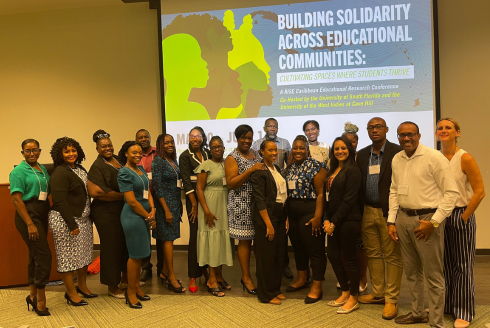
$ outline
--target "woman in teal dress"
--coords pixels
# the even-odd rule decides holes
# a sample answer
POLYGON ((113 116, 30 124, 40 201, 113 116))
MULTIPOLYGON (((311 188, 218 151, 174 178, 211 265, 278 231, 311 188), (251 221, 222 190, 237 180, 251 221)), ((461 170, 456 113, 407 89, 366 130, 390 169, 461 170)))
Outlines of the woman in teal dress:
POLYGON ((197 184, 196 191, 199 202, 198 217, 197 251, 198 261, 200 266, 209 265, 210 271, 210 275, 207 284, 208 291, 215 296, 221 297, 224 296, 222 289, 228 290, 232 287, 222 278, 222 265, 233 266, 232 250, 232 246, 229 234, 227 215, 227 209, 228 189, 226 183, 223 154, 224 152, 223 142, 219 136, 214 136, 210 142, 210 146, 212 158, 199 165, 194 171, 197 175, 197 184))
POLYGON ((176 158, 176 151, 173 136, 166 134, 160 134, 157 139, 157 146, 156 155, 152 163, 153 188, 156 200, 156 228, 153 232, 153 238, 161 240, 163 245, 164 261, 162 272, 168 277, 167 282, 167 287, 177 293, 183 293, 185 290, 177 279, 173 269, 173 242, 180 237, 180 227, 182 212, 181 194, 182 184, 179 168, 176 158))
POLYGON ((123 146, 119 153, 121 162, 126 165, 119 170, 117 179, 119 188, 124 195, 124 206, 121 213, 121 222, 124 232, 129 255, 127 266, 128 284, 128 288, 125 294, 126 302, 132 308, 142 308, 141 303, 137 300, 144 301, 148 300, 151 298, 142 291, 139 283, 141 267, 141 259, 148 257, 151 253, 151 246, 150 229, 155 228, 155 209, 151 193, 149 191, 150 185, 150 181, 144 169, 138 165, 142 157, 142 149, 135 141, 127 141, 123 146))

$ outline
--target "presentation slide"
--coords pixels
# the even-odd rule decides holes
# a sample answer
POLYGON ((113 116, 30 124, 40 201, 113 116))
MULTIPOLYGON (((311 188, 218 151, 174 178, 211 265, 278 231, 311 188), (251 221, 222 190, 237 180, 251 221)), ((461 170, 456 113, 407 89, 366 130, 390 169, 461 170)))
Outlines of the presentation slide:
POLYGON ((416 122, 420 127, 423 144, 434 146, 434 109, 432 6, 428 0, 401 2, 385 0, 333 0, 246 8, 233 8, 233 3, 221 10, 189 12, 193 8, 186 8, 181 13, 161 14, 166 131, 174 136, 179 153, 187 148, 189 130, 195 126, 201 126, 208 136, 219 135, 223 140, 228 153, 237 145, 232 131, 240 124, 250 124, 254 129, 254 140, 263 137, 264 120, 270 117, 276 118, 279 126, 278 136, 291 141, 302 132, 303 122, 316 119, 320 125, 319 141, 331 144, 334 138, 342 134, 345 123, 349 121, 359 127, 359 148, 370 144, 366 128, 369 119, 376 116, 384 118, 390 128, 387 138, 396 143, 396 128, 402 122, 408 120, 416 122))

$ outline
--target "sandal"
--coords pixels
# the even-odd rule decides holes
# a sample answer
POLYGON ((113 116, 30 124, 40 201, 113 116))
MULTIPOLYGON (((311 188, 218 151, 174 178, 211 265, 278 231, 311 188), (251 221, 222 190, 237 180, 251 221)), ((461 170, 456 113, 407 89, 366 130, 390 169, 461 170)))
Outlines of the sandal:
MULTIPOLYGON (((169 290, 171 290, 175 293, 183 293, 185 292, 185 288, 180 285, 180 287, 174 287, 172 283, 168 280, 166 282, 169 290)), ((178 283, 178 280, 177 281, 178 283)))
MULTIPOLYGON (((162 285, 168 280, 168 276, 167 276, 162 272, 161 271, 161 275, 163 275, 163 277, 161 276, 159 277, 161 281, 162 285)), ((177 279, 177 281, 182 287, 182 281, 177 279)))
POLYGON ((207 287, 208 292, 212 294, 214 296, 219 297, 223 297, 225 296, 223 292, 220 287, 214 287, 212 288, 208 286, 207 287), (220 293, 223 293, 223 295, 220 295, 220 293))
POLYGON ((222 281, 217 281, 218 284, 221 289, 227 290, 231 290, 231 285, 230 285, 224 280, 222 281))

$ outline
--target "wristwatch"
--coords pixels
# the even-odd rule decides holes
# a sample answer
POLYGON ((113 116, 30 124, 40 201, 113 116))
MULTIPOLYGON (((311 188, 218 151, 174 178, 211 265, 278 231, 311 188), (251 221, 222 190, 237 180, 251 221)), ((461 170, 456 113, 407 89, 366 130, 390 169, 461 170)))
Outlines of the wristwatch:
POLYGON ((437 228, 439 226, 439 222, 435 221, 437 220, 431 219, 430 218, 430 223, 432 224, 434 228, 437 228))

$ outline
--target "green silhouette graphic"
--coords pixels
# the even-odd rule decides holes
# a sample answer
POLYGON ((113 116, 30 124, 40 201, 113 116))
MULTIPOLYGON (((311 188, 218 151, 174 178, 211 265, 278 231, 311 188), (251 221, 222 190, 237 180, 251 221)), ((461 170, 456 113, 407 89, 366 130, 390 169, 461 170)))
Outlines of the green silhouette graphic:
POLYGON ((262 106, 268 106, 272 105, 272 93, 271 89, 268 85, 270 76, 270 68, 265 59, 262 45, 252 32, 253 26, 253 21, 250 15, 246 15, 243 19, 242 25, 236 31, 233 11, 229 10, 224 13, 223 24, 230 32, 233 44, 233 50, 228 53, 228 65, 240 74, 239 80, 242 84, 241 105, 235 108, 222 108, 216 117, 219 119, 229 119, 236 118, 257 117, 262 106))
POLYGON ((228 56, 228 63, 231 68, 235 69, 240 66, 249 62, 253 62, 260 70, 264 72, 267 78, 267 83, 269 83, 269 77, 270 67, 267 63, 264 56, 264 51, 262 45, 252 32, 253 22, 251 15, 246 15, 243 19, 243 23, 237 31, 235 28, 234 14, 231 10, 227 10, 224 15, 223 21, 224 19, 223 25, 230 31, 233 43, 233 49, 228 56))
POLYGON ((208 74, 207 63, 201 57, 201 50, 199 45, 195 38, 188 34, 174 34, 164 39, 162 42, 164 69, 164 74, 166 82, 166 87, 165 108, 167 121, 202 120, 209 120, 210 118, 206 108, 197 102, 189 102, 189 97, 190 93, 193 88, 205 88, 209 78, 208 74))

